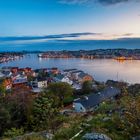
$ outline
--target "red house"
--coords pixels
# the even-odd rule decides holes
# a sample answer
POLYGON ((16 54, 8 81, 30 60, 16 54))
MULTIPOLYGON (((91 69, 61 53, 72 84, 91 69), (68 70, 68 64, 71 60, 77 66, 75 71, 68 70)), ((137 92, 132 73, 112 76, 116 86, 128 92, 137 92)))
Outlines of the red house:
POLYGON ((11 79, 7 78, 8 79, 5 79, 3 83, 5 88, 7 89, 5 90, 8 90, 12 88, 12 83, 11 79))
POLYGON ((58 68, 52 68, 51 71, 53 74, 58 74, 59 72, 58 68))
POLYGON ((11 72, 15 74, 16 73, 18 72, 18 67, 12 67, 11 70, 11 72))

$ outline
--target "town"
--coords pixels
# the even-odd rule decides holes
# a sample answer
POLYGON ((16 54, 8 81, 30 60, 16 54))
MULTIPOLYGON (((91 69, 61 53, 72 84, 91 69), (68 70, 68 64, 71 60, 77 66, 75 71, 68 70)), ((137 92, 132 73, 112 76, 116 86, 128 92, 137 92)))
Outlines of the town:
POLYGON ((8 62, 9 61, 13 61, 19 59, 23 57, 23 54, 21 53, 1 53, 0 56, 0 63, 8 62))
POLYGON ((0 0, 0 140, 140 140, 140 0, 0 0))
POLYGON ((28 67, 24 68, 12 67, 2 67, 0 73, 1 82, 3 82, 3 84, 6 90, 10 90, 13 88, 15 88, 21 86, 26 86, 30 88, 32 92, 36 93, 34 92, 40 93, 43 88, 47 88, 48 84, 55 82, 63 82, 67 83, 72 86, 72 88, 77 90, 81 89, 81 86, 83 82, 88 81, 93 81, 93 77, 86 73, 80 70, 74 69, 69 69, 61 71, 57 68, 47 68, 37 69, 33 70, 33 69, 28 67))
POLYGON ((140 50, 138 49, 98 49, 96 50, 88 50, 72 51, 50 51, 42 53, 39 54, 38 57, 45 58, 76 58, 91 59, 91 60, 94 59, 107 59, 124 60, 140 60, 140 50))
POLYGON ((108 80, 106 83, 97 81, 90 75, 81 70, 73 69, 69 69, 61 70, 58 68, 49 68, 33 69, 28 67, 24 68, 14 67, 6 67, 2 67, 0 71, 0 104, 2 107, 0 110, 2 114, 0 119, 3 123, 0 124, 0 135, 4 138, 12 137, 18 140, 32 137, 32 139, 39 137, 44 140, 51 140, 59 139, 63 140, 72 139, 78 140, 82 139, 87 140, 97 139, 106 140, 110 140, 114 138, 114 130, 116 133, 115 139, 121 138, 124 139, 130 139, 136 140, 137 136, 139 132, 139 120, 132 120, 130 116, 136 115, 134 112, 137 113, 137 117, 139 116, 138 110, 139 104, 139 84, 131 85, 122 81, 116 81, 108 80), (131 124, 132 122, 136 124, 132 126, 132 129, 129 129, 128 124, 131 124), (5 114, 6 108, 9 112, 10 118, 5 114), (9 123, 12 127, 7 130, 9 123), (134 103, 133 98, 138 98, 134 103), (94 133, 90 130, 95 129, 94 133), (135 132, 133 130, 134 127, 136 127, 135 132), (132 107, 135 103, 135 108, 132 107), (111 129, 115 127, 115 130, 111 129), (125 128, 125 131, 122 130, 125 128), (103 130, 105 129, 109 131, 103 130))

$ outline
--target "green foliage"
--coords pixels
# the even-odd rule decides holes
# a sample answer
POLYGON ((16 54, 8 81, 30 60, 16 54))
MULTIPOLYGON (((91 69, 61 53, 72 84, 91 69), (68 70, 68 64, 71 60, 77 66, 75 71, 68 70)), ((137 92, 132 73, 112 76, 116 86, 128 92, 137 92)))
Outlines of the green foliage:
POLYGON ((95 113, 96 113, 93 118, 92 121, 88 122, 91 124, 92 128, 91 130, 98 131, 96 132, 104 133, 108 135, 114 140, 126 140, 124 139, 130 140, 132 136, 135 136, 140 134, 140 126, 139 122, 140 114, 140 96, 134 96, 128 95, 123 97, 118 101, 106 102, 101 104, 98 109, 95 113))
POLYGON ((140 84, 137 84, 129 86, 128 91, 131 95, 136 96, 136 95, 140 95, 140 84))
POLYGON ((26 122, 27 124, 28 118, 31 114, 32 110, 32 106, 33 98, 31 95, 24 93, 20 93, 22 94, 15 94, 9 97, 8 99, 7 108, 10 112, 11 116, 11 127, 13 127, 20 128, 21 126, 25 127, 26 122))
POLYGON ((8 128, 10 124, 11 118, 9 111, 1 104, 0 103, 1 108, 0 106, 0 136, 4 131, 4 130, 8 128))
POLYGON ((129 136, 126 134, 124 134, 124 131, 125 127, 123 123, 123 119, 122 121, 119 115, 120 114, 115 113, 116 114, 112 114, 112 116, 109 116, 105 114, 98 114, 91 120, 93 121, 90 121, 91 126, 92 126, 91 130, 95 130, 93 131, 106 134, 114 140, 125 140, 125 139, 129 140, 129 136))
POLYGON ((37 98, 36 99, 33 106, 33 118, 32 118, 34 122, 35 128, 35 129, 39 130, 43 130, 47 129, 51 126, 52 122, 52 121, 57 113, 58 111, 56 107, 54 105, 54 101, 53 99, 49 99, 45 94, 42 94, 37 98))
POLYGON ((38 75, 38 77, 43 78, 41 77, 45 78, 43 77, 49 77, 49 74, 42 71, 40 71, 38 75))
POLYGON ((0 97, 1 95, 5 96, 6 90, 6 88, 5 88, 3 80, 1 81, 0 82, 0 97))
POLYGON ((11 130, 7 130, 4 134, 5 137, 13 138, 14 137, 19 136, 24 134, 24 129, 22 128, 18 129, 14 128, 9 129, 11 130))
POLYGON ((73 102, 74 98, 75 97, 70 96, 72 97, 69 97, 65 99, 64 99, 63 103, 65 104, 63 105, 67 105, 73 102))
POLYGON ((138 134, 140 133, 140 96, 135 97, 127 98, 123 104, 125 105, 125 109, 126 111, 124 113, 124 117, 125 117, 124 121, 126 125, 126 126, 130 126, 128 127, 126 127, 129 133, 133 135, 138 134))
POLYGON ((23 127, 25 128, 26 127, 27 121, 31 113, 31 106, 30 108, 32 101, 32 96, 31 96, 27 94, 11 94, 1 98, 0 102, 2 103, 0 104, 2 107, 0 109, 0 135, 3 135, 4 132, 8 129, 8 130, 12 128, 18 128, 16 129, 23 127))
POLYGON ((73 90, 70 85, 66 83, 61 82, 59 83, 53 83, 49 85, 48 90, 50 94, 50 96, 53 96, 57 102, 59 107, 63 106, 64 102, 64 101, 68 101, 71 97, 72 99, 73 91, 73 90))
POLYGON ((32 76, 28 76, 28 82, 30 82, 34 80, 34 77, 32 76))
POLYGON ((92 90, 92 82, 90 81, 85 81, 82 85, 82 90, 83 94, 89 94, 92 90))
MULTIPOLYGON (((15 137, 21 135, 25 132, 40 131, 45 130, 55 134, 54 139, 57 140, 65 140, 69 139, 82 129, 84 131, 81 135, 87 132, 93 132, 93 131, 106 134, 114 140, 129 140, 133 136, 140 134, 140 102, 139 85, 135 85, 127 87, 121 86, 126 88, 125 89, 127 94, 123 94, 123 96, 119 99, 110 101, 106 101, 99 105, 99 108, 92 114, 89 115, 93 117, 92 120, 88 119, 89 113, 87 115, 79 115, 72 114, 74 115, 68 116, 60 115, 58 111, 63 105, 68 104, 73 100, 73 90, 68 84, 64 83, 54 83, 49 85, 48 89, 42 93, 34 96, 25 93, 21 94, 11 94, 4 96, 0 96, 0 136, 15 137), (82 126, 83 122, 89 125, 89 127, 82 126)), ((37 135, 30 135, 26 136, 23 136, 21 140, 44 140, 44 137, 37 135)), ((86 83, 85 90, 90 89, 88 92, 91 90, 91 83, 86 83)), ((80 140, 81 136, 76 139, 80 140)))
POLYGON ((36 134, 32 135, 25 136, 22 138, 20 139, 23 140, 46 140, 44 137, 36 134))
POLYGON ((71 138, 80 131, 80 128, 73 126, 69 128, 67 128, 61 129, 61 130, 57 132, 53 140, 69 140, 71 138))
POLYGON ((97 112, 104 113, 106 113, 111 112, 117 108, 117 106, 116 102, 112 102, 114 101, 110 102, 104 102, 100 104, 97 110, 97 112))

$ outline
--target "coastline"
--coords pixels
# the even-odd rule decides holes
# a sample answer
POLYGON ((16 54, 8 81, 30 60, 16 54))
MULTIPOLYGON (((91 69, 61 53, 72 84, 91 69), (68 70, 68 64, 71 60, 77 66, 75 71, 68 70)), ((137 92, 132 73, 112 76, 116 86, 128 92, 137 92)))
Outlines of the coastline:
POLYGON ((45 58, 75 58, 92 59, 114 59, 119 61, 132 60, 140 60, 140 49, 98 49, 94 50, 87 51, 87 50, 71 51, 51 51, 43 52, 39 52, 38 57, 45 58))
POLYGON ((11 61, 3 63, 0 64, 1 67, 5 67, 9 66, 14 67, 22 67, 20 68, 26 67, 30 67, 33 69, 47 68, 56 67, 62 70, 66 69, 70 69, 74 68, 82 70, 88 73, 94 77, 99 81, 107 81, 108 79, 126 81, 130 83, 139 83, 140 81, 138 75, 139 75, 140 67, 140 62, 139 60, 135 60, 119 61, 112 59, 96 59, 90 60, 92 59, 71 58, 67 59, 61 58, 44 58, 46 59, 39 58, 38 59, 37 54, 26 54, 28 55, 24 55, 23 58, 13 61, 11 61))
POLYGON ((16 52, 18 51, 12 52, 0 52, 0 63, 4 63, 9 61, 13 61, 19 59, 25 55, 31 54, 35 54, 39 57, 37 58, 45 59, 49 58, 50 59, 70 59, 75 58, 82 59, 95 60, 100 59, 98 60, 106 59, 115 60, 119 62, 129 61, 136 60, 140 60, 140 49, 126 49, 122 48, 122 49, 117 48, 115 49, 104 49, 86 50, 70 51, 65 50, 61 51, 27 51, 23 50, 25 51, 16 52))

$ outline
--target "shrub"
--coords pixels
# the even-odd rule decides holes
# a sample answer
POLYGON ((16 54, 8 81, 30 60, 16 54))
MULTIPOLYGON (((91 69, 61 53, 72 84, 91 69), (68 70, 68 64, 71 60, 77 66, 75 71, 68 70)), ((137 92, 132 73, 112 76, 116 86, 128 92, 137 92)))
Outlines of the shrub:
POLYGON ((25 134, 24 133, 24 129, 22 128, 18 129, 14 128, 9 129, 11 130, 7 130, 4 134, 5 137, 10 137, 11 138, 25 134))
POLYGON ((35 135, 25 136, 20 140, 46 140, 43 136, 37 135, 33 134, 35 135))

